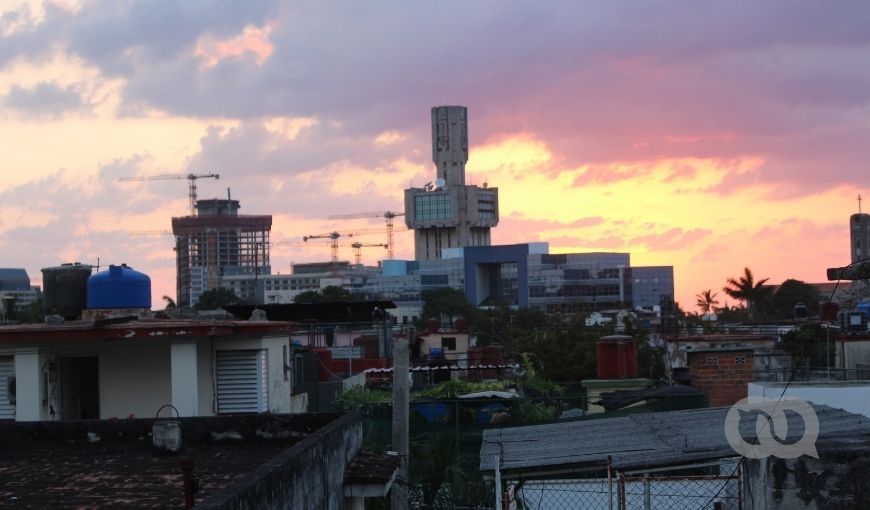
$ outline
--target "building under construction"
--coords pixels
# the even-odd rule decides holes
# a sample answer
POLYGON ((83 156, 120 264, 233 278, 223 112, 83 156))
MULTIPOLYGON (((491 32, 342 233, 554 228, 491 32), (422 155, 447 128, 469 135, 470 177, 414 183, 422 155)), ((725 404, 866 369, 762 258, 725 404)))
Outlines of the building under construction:
POLYGON ((269 249, 272 215, 238 215, 239 201, 228 199, 196 200, 196 212, 194 216, 172 217, 172 230, 176 240, 177 276, 177 306, 193 306, 204 291, 220 287, 222 277, 242 275, 252 276, 247 286, 241 290, 240 298, 254 302, 260 275, 270 275, 269 249))

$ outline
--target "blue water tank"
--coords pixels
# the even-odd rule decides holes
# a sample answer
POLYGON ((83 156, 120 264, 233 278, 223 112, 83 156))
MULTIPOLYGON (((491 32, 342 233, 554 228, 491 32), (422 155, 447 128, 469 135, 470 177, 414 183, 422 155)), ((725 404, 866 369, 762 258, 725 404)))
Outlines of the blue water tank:
POLYGON ((151 309, 151 282, 149 277, 124 265, 116 266, 111 264, 108 270, 91 275, 87 282, 87 309, 145 308, 151 309))

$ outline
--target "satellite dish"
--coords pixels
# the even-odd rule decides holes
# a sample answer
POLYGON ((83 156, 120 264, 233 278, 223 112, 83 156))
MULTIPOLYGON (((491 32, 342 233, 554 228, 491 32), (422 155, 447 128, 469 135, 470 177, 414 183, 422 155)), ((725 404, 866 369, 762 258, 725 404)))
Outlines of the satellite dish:
POLYGON ((446 183, 445 179, 441 178, 437 178, 435 182, 435 187, 437 188, 441 188, 445 186, 447 184, 446 183))

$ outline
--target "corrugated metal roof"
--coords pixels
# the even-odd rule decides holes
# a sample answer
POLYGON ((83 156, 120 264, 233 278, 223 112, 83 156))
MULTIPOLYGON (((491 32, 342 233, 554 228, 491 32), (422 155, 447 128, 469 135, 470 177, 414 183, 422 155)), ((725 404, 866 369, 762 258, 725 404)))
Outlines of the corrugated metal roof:
MULTIPOLYGON (((712 408, 630 415, 621 417, 485 430, 480 454, 480 471, 494 471, 495 456, 499 455, 501 471, 521 471, 526 473, 552 471, 604 469, 610 455, 614 469, 627 469, 671 465, 737 456, 725 438, 724 425, 728 407, 712 408)), ((848 436, 870 436, 870 418, 825 406, 813 405, 819 419, 820 439, 848 436)), ((789 428, 786 444, 802 438, 804 427, 802 418, 795 413, 787 412, 789 428)), ((740 429, 743 437, 753 437, 758 413, 741 414, 740 429)))

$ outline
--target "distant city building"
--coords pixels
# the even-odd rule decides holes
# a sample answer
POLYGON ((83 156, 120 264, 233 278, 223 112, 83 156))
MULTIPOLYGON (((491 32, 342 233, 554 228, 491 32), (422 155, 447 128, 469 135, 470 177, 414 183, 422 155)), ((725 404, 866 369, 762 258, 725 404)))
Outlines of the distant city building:
POLYGON ((232 276, 250 277, 250 279, 241 278, 236 288, 238 297, 254 303, 259 278, 270 274, 269 251, 272 215, 238 215, 239 201, 228 199, 209 199, 196 201, 196 216, 172 217, 172 231, 176 238, 177 278, 177 306, 193 306, 203 292, 220 287, 232 276))
POLYGON ((673 300, 675 287, 673 266, 650 266, 646 267, 635 267, 631 269, 633 306, 648 309, 662 305, 663 300, 673 300))
POLYGON ((643 307, 649 309, 660 304, 663 296, 672 301, 674 296, 673 268, 669 266, 651 267, 631 267, 629 253, 588 253, 550 254, 547 242, 447 249, 440 260, 400 261, 384 261, 381 273, 360 278, 366 281, 350 290, 369 298, 381 298, 393 300, 398 307, 395 311, 403 322, 419 313, 425 291, 445 287, 462 290, 470 302, 478 306, 504 305, 523 308, 528 307, 550 312, 585 313, 608 309, 643 307))
POLYGON ((850 216, 851 250, 851 263, 870 258, 870 214, 864 213, 857 213, 850 216))
POLYGON ((250 237, 236 241, 233 236, 242 236, 237 201, 200 201, 198 217, 173 218, 173 230, 179 240, 179 305, 192 304, 202 291, 219 285, 233 290, 238 296, 252 303, 272 304, 291 303, 300 293, 336 285, 367 299, 391 299, 398 307, 390 312, 405 324, 420 318, 424 292, 445 287, 463 291, 470 302, 478 306, 528 307, 556 313, 590 313, 642 307, 649 310, 674 301, 673 266, 631 267, 629 253, 585 253, 551 254, 546 242, 492 246, 490 232, 499 222, 498 188, 465 184, 465 165, 468 160, 467 108, 460 106, 432 107, 432 149, 437 178, 423 187, 404 190, 406 226, 414 230, 415 260, 384 260, 375 268, 347 262, 317 262, 294 265, 291 275, 270 275, 268 264, 268 233, 272 217, 258 216, 244 224, 250 237), (227 231, 232 242, 206 241, 215 231, 227 231), (262 267, 255 271, 251 253, 259 255, 262 267), (213 253, 235 257, 212 263, 213 253), (222 248, 217 252, 207 250, 216 243, 222 248), (186 303, 181 295, 190 295, 186 303))
POLYGON ((447 249, 472 246, 487 246, 491 244, 490 229, 499 223, 498 189, 465 184, 465 165, 468 160, 468 142, 467 109, 462 106, 441 106, 432 108, 432 142, 433 160, 437 168, 436 180, 421 188, 405 189, 405 220, 408 227, 414 230, 416 260, 430 260, 443 258, 443 251, 447 249))
POLYGON ((13 299, 16 310, 25 307, 35 302, 41 298, 41 292, 39 287, 32 287, 30 283, 30 279, 25 269, 21 268, 0 268, 0 310, 6 313, 6 303, 13 299))

